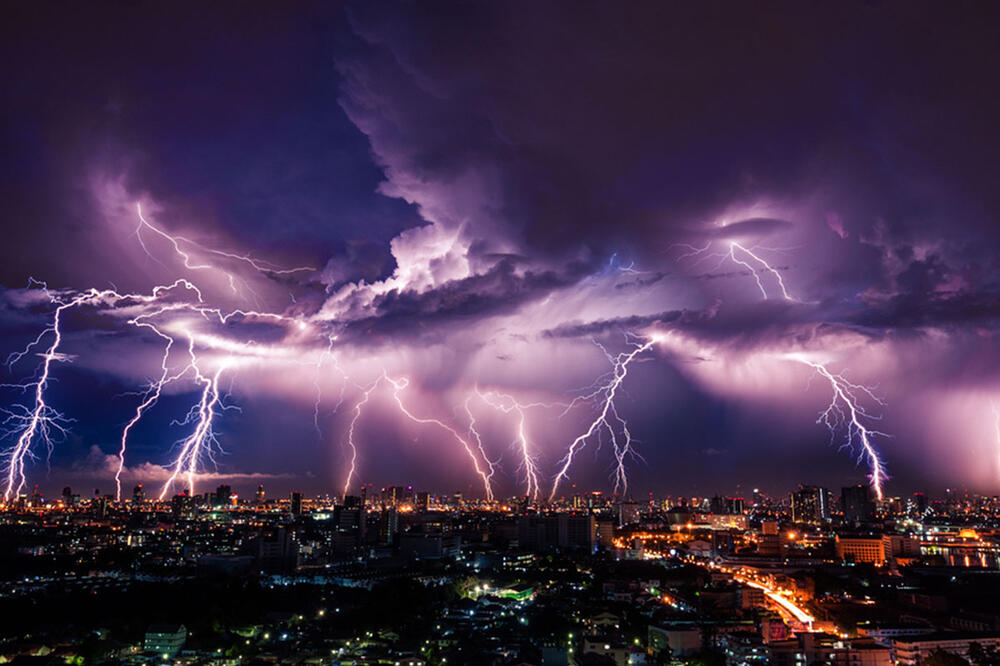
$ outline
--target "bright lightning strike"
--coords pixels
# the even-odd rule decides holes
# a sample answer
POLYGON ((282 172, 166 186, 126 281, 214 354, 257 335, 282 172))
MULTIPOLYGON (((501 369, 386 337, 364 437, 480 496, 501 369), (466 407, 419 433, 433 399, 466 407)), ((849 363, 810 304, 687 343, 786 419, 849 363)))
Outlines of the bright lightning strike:
POLYGON ((755 252, 755 248, 749 248, 736 241, 729 241, 728 251, 722 252, 708 252, 713 242, 709 241, 703 248, 684 243, 671 246, 684 248, 688 251, 677 257, 678 261, 689 258, 698 257, 696 263, 712 258, 719 259, 719 265, 728 260, 746 269, 753 277, 760 292, 765 300, 770 298, 762 274, 772 275, 784 300, 794 301, 787 290, 783 277, 777 269, 755 252))
POLYGON ((883 499, 883 484, 888 478, 884 463, 874 446, 874 438, 879 437, 892 437, 868 425, 882 417, 869 413, 863 403, 864 398, 870 399, 880 406, 884 405, 884 401, 875 394, 871 388, 847 380, 842 373, 834 374, 823 364, 806 358, 801 355, 793 354, 789 358, 812 368, 830 383, 832 391, 832 398, 830 403, 820 414, 816 421, 829 429, 832 442, 837 432, 843 428, 846 432, 843 448, 858 448, 858 460, 867 462, 870 471, 869 482, 878 499, 883 499))
MULTIPOLYGON (((478 445, 474 445, 456 429, 439 419, 417 416, 404 404, 401 393, 410 385, 407 378, 392 378, 385 371, 371 384, 362 390, 362 396, 353 409, 353 417, 348 428, 346 440, 351 457, 349 471, 343 488, 346 496, 356 472, 358 453, 358 443, 356 437, 356 428, 362 414, 362 407, 369 402, 372 392, 383 383, 390 384, 392 397, 401 414, 415 423, 423 425, 434 425, 450 434, 461 446, 470 459, 476 474, 481 478, 486 498, 491 501, 494 499, 492 480, 496 470, 496 463, 488 457, 477 434, 473 435, 478 445), (476 455, 478 449, 480 456, 476 455)), ((474 430, 474 420, 470 428, 474 430)))
POLYGON ((513 396, 493 391, 489 392, 480 392, 477 387, 476 392, 480 399, 488 405, 506 414, 517 414, 517 432, 514 444, 520 454, 520 470, 524 474, 525 488, 525 494, 533 500, 537 500, 541 489, 540 479, 541 475, 527 432, 527 416, 525 410, 534 407, 546 407, 550 405, 539 403, 520 404, 513 396))
MULTIPOLYGON (((140 401, 122 431, 118 449, 118 464, 115 474, 117 497, 121 499, 121 485, 129 436, 145 414, 158 402, 166 385, 189 376, 200 386, 200 398, 180 425, 195 424, 194 432, 180 443, 180 451, 171 465, 172 473, 162 492, 162 498, 181 475, 185 477, 190 493, 201 461, 212 458, 213 446, 218 443, 212 428, 216 412, 222 409, 219 381, 222 372, 229 367, 234 354, 255 357, 285 357, 281 350, 196 332, 189 323, 176 319, 160 321, 169 316, 189 314, 223 325, 260 320, 284 327, 296 324, 303 328, 305 323, 277 313, 238 309, 228 312, 205 305, 201 290, 188 280, 179 279, 171 284, 156 286, 150 294, 120 293, 116 290, 50 291, 44 283, 31 280, 29 286, 39 286, 54 306, 52 322, 25 349, 10 356, 7 365, 11 367, 36 349, 45 348, 39 354, 42 361, 32 380, 21 384, 7 385, 33 397, 28 405, 16 404, 4 410, 6 417, 3 421, 14 444, 3 454, 5 478, 4 499, 8 500, 21 493, 27 483, 26 462, 35 458, 34 447, 41 442, 51 453, 54 437, 65 433, 66 418, 47 402, 46 390, 51 379, 54 363, 70 360, 61 350, 63 339, 62 316, 72 308, 92 307, 103 313, 129 316, 127 324, 150 332, 164 341, 158 377, 140 394, 140 401), (199 365, 198 347, 231 354, 213 373, 206 374, 199 365), (187 338, 188 361, 177 368, 171 368, 171 355, 178 335, 187 338)), ((188 270, 216 270, 225 274, 235 292, 236 276, 211 264, 199 262, 188 248, 243 263, 264 274, 288 274, 314 270, 308 267, 282 269, 249 256, 203 247, 183 237, 171 235, 151 223, 143 215, 141 205, 136 204, 138 219, 136 237, 144 252, 155 260, 143 240, 142 231, 146 230, 168 241, 188 270)), ((325 358, 321 357, 317 368, 321 367, 325 358)))
POLYGON ((41 344, 41 340, 48 335, 52 335, 52 342, 41 354, 43 361, 36 381, 20 387, 32 391, 34 399, 33 408, 6 409, 7 418, 3 420, 5 425, 14 424, 11 434, 16 435, 16 443, 6 455, 6 478, 4 498, 7 502, 22 491, 27 482, 25 470, 26 460, 33 457, 31 448, 36 439, 40 439, 51 452, 53 432, 65 433, 66 418, 46 403, 45 392, 49 380, 53 362, 68 360, 58 351, 62 340, 60 321, 64 311, 79 304, 88 298, 89 294, 79 296, 68 302, 60 304, 55 310, 52 323, 44 332, 19 355, 13 358, 14 363, 33 347, 41 344))
MULTIPOLYGON (((170 234, 147 220, 143 214, 141 203, 136 203, 138 223, 134 233, 143 251, 154 261, 158 261, 150 252, 142 237, 142 230, 147 230, 158 236, 170 244, 175 252, 181 259, 185 268, 192 270, 209 270, 221 272, 226 277, 233 292, 238 293, 235 275, 212 264, 200 263, 192 256, 191 250, 185 249, 185 245, 205 253, 215 255, 246 264, 259 273, 279 275, 285 275, 303 272, 315 272, 315 267, 299 267, 288 269, 282 269, 271 264, 254 258, 247 254, 240 254, 204 247, 193 241, 184 237, 170 234)), ((248 284, 243 280, 244 286, 253 293, 248 284)))
POLYGON ((583 401, 595 401, 598 406, 598 413, 586 430, 572 441, 560 463, 560 468, 554 478, 549 498, 550 503, 556 496, 560 483, 568 477, 568 473, 577 452, 585 446, 588 440, 602 432, 608 433, 613 446, 616 463, 614 474, 614 493, 627 493, 628 481, 625 469, 626 458, 636 455, 632 447, 633 441, 626 422, 619 415, 615 406, 615 398, 628 373, 629 366, 637 357, 651 348, 659 340, 657 336, 641 344, 636 344, 632 350, 614 355, 604 351, 613 366, 606 381, 602 382, 590 393, 576 399, 567 407, 567 411, 577 403, 583 401))
POLYGON ((743 253, 747 255, 761 266, 761 270, 765 271, 773 275, 785 300, 793 300, 788 293, 782 277, 779 272, 768 263, 752 251, 744 246, 731 240, 729 256, 736 263, 745 267, 750 270, 756 281, 759 288, 766 300, 769 296, 763 284, 759 270, 755 270, 750 264, 737 258, 736 251, 738 249, 743 253))
MULTIPOLYGON (((852 449, 857 446, 859 453, 859 461, 864 460, 868 464, 870 484, 879 499, 883 498, 883 484, 888 478, 885 466, 874 445, 874 438, 892 436, 870 427, 869 422, 882 418, 868 412, 861 399, 866 398, 881 406, 885 404, 870 388, 850 382, 842 374, 834 374, 823 364, 798 354, 792 354, 787 357, 811 367, 821 376, 828 381, 833 391, 831 403, 821 412, 817 422, 829 428, 832 439, 841 428, 846 428, 846 440, 844 446, 852 449)), ((721 262, 728 258, 751 272, 764 299, 771 298, 760 273, 770 274, 776 282, 784 300, 792 300, 780 273, 751 249, 731 240, 728 253, 708 253, 711 242, 702 247, 682 245, 689 250, 677 259, 700 257, 699 261, 709 257, 719 257, 721 262), (760 268, 755 268, 749 261, 755 262, 760 268), (740 259, 745 255, 749 259, 740 259)))
POLYGON ((180 451, 173 466, 171 475, 164 484, 159 497, 160 501, 164 499, 180 475, 185 475, 188 494, 193 496, 195 478, 201 461, 205 458, 212 459, 212 446, 218 443, 213 427, 214 419, 221 405, 219 382, 221 375, 228 365, 224 362, 212 376, 206 376, 196 369, 196 379, 203 387, 200 401, 178 425, 186 425, 193 421, 196 422, 195 431, 181 442, 180 451))

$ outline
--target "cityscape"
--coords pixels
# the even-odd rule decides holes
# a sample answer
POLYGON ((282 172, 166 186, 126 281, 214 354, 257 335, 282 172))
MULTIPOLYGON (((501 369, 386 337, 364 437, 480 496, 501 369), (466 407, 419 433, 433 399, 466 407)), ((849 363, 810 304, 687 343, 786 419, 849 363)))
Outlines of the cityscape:
POLYGON ((1000 23, 996 3, 915 1, 441 0, 6 0, 0 4, 0 513, 0 666, 1000 666, 1000 23))
POLYGON ((1000 608, 996 603, 1000 566, 1000 499, 951 488, 942 496, 874 497, 868 484, 832 489, 803 484, 783 495, 624 498, 592 490, 538 505, 526 496, 489 500, 415 490, 413 486, 374 487, 368 484, 356 495, 271 497, 262 484, 248 497, 237 496, 228 484, 197 496, 180 493, 164 501, 148 497, 140 484, 122 501, 109 494, 83 498, 68 487, 55 499, 33 493, 5 506, 1 527, 6 578, 0 595, 11 638, 2 644, 4 661, 110 662, 132 664, 338 663, 343 664, 802 664, 921 664, 942 649, 978 664, 996 663, 1000 641, 1000 608))

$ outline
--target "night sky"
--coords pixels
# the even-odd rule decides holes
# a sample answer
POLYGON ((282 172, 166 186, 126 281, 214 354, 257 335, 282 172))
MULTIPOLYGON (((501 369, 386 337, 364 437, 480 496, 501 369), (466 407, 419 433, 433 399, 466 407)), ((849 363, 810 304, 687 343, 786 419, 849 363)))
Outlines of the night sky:
POLYGON ((574 2, 416 3, 5 3, 0 11, 0 226, 0 351, 29 351, 2 368, 0 402, 8 411, 4 487, 115 491, 115 479, 162 489, 200 424, 199 404, 208 391, 213 428, 168 491, 183 490, 192 467, 198 493, 225 481, 244 494, 261 482, 272 492, 340 493, 362 482, 484 495, 483 474, 499 497, 530 488, 525 451, 547 496, 569 447, 602 414, 616 356, 634 352, 602 425, 579 445, 558 494, 618 487, 629 494, 782 492, 801 482, 838 487, 871 481, 872 466, 823 367, 849 390, 888 474, 887 494, 958 487, 1000 493, 1000 357, 996 343, 1000 298, 1000 19, 991 3, 574 2), (25 438, 47 360, 43 418, 60 412, 68 421, 51 421, 51 453, 40 429, 25 438), (118 458, 123 431, 161 376, 172 376, 129 433, 123 461, 118 458), (829 432, 821 415, 831 402, 845 422, 829 432), (78 299, 61 313, 59 348, 50 354, 56 309, 78 299), (514 402, 524 405, 524 440, 514 402))

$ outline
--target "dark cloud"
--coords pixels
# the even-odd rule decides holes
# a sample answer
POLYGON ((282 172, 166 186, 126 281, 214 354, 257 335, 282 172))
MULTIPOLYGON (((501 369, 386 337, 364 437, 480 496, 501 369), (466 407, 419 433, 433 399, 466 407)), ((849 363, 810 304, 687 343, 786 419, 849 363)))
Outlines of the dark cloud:
POLYGON ((404 290, 392 290, 377 300, 375 315, 351 323, 346 330, 355 335, 352 339, 385 342, 388 335, 395 344, 402 340, 414 341, 431 333, 436 340, 449 332, 436 330, 441 327, 448 329, 461 321, 472 322, 488 317, 512 313, 529 302, 548 296, 554 291, 568 287, 576 283, 586 274, 584 266, 570 266, 564 274, 551 271, 516 273, 513 260, 502 260, 486 273, 448 282, 439 288, 422 293, 404 290))
MULTIPOLYGON (((976 226, 983 231, 998 201, 982 167, 996 159, 998 144, 989 119, 999 110, 1000 96, 983 88, 1000 54, 991 28, 971 20, 968 12, 915 2, 900 11, 885 5, 853 4, 819 7, 780 3, 763 6, 631 4, 610 9, 602 3, 545 4, 515 2, 502 5, 352 4, 350 14, 357 42, 339 58, 346 82, 343 102, 350 116, 371 138, 377 155, 387 167, 388 192, 415 179, 425 185, 455 183, 469 173, 488 181, 492 196, 478 207, 456 193, 448 211, 478 224, 502 223, 537 250, 558 255, 582 247, 597 253, 625 247, 648 257, 651 238, 675 236, 741 199, 817 196, 833 202, 853 234, 865 235, 880 218, 897 235, 925 234, 955 215, 969 216, 978 207, 976 226)), ((781 220, 746 220, 746 230, 778 229, 781 220)))
MULTIPOLYGON (((371 2, 258 6, 46 3, 3 7, 0 81, 11 100, 0 112, 0 196, 5 202, 0 270, 0 320, 5 346, 20 350, 53 314, 38 291, 21 290, 29 275, 77 290, 114 283, 145 292, 165 278, 194 277, 166 247, 144 254, 135 239, 135 200, 150 201, 150 218, 207 245, 319 270, 311 274, 233 273, 250 294, 231 295, 227 270, 198 274, 208 296, 292 314, 302 330, 236 320, 227 326, 200 322, 216 343, 280 344, 308 358, 309 378, 262 375, 260 389, 277 383, 312 407, 331 330, 359 366, 378 366, 391 351, 415 368, 449 366, 422 385, 456 393, 480 381, 478 351, 509 368, 495 374, 521 389, 558 390, 546 382, 596 367, 572 338, 606 338, 649 328, 674 333, 716 354, 821 350, 891 374, 886 386, 905 399, 913 386, 978 390, 996 383, 994 333, 1000 309, 1000 192, 995 184, 1000 155, 999 41, 991 7, 922 2, 811 4, 536 2, 501 3, 371 2), (447 347, 447 363, 432 352, 447 347), (473 330, 479 338, 453 342, 473 330)), ((716 385, 717 396, 679 368, 683 355, 666 352, 633 374, 636 427, 665 448, 644 451, 655 470, 669 455, 711 480, 726 460, 747 462, 774 439, 793 449, 803 434, 794 417, 736 403, 767 389, 756 385, 735 397, 716 385)), ((88 384, 157 371, 155 352, 119 317, 89 307, 67 316, 67 348, 80 374, 57 387, 57 397, 119 425, 124 407, 102 411, 88 384)), ((299 414, 261 398, 260 422, 274 421, 269 438, 302 437, 299 414)), ((259 460, 275 461, 261 435, 242 430, 259 460)), ((148 449, 170 445, 150 429, 148 449)))

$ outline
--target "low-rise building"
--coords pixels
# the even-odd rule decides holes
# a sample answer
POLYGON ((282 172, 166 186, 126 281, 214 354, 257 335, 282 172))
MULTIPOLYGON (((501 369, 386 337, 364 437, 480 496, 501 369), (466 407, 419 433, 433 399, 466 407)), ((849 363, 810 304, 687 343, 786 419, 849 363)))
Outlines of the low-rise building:
POLYGON ((149 627, 146 632, 143 647, 145 652, 161 655, 165 658, 177 656, 187 639, 187 630, 184 625, 162 624, 156 624, 149 627))
POLYGON ((892 640, 892 646, 895 662, 898 666, 915 666, 936 651, 940 650, 957 655, 964 658, 968 657, 970 648, 973 643, 977 643, 984 648, 995 648, 1000 649, 1000 633, 971 633, 938 633, 908 637, 902 637, 892 640))
POLYGON ((884 543, 881 536, 862 537, 837 535, 835 541, 835 549, 837 557, 842 560, 858 563, 869 563, 878 566, 882 566, 886 560, 884 543))

